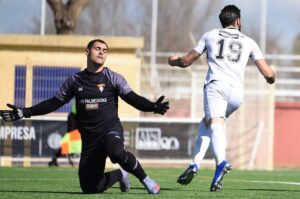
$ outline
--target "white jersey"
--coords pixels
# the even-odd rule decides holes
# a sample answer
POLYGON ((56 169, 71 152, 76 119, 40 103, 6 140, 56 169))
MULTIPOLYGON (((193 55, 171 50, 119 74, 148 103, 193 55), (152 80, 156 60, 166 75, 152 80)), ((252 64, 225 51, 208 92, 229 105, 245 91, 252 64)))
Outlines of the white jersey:
POLYGON ((263 55, 256 42, 252 39, 243 34, 237 29, 230 29, 214 29, 204 34, 198 43, 198 45, 193 49, 200 54, 207 50, 208 64, 209 68, 206 76, 205 85, 213 80, 220 80, 225 81, 231 84, 235 85, 244 83, 244 74, 246 65, 249 57, 254 61, 259 59, 263 59, 263 55))

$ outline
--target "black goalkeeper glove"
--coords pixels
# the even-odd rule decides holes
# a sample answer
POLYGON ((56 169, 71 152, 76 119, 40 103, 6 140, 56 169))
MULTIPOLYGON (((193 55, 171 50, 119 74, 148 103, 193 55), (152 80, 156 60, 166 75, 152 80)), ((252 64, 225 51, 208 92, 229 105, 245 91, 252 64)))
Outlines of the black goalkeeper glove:
POLYGON ((3 120, 7 122, 10 122, 18 120, 24 117, 27 118, 31 117, 31 114, 29 109, 27 108, 17 108, 16 106, 9 104, 7 104, 8 107, 12 109, 13 110, 0 110, 0 114, 3 120))
POLYGON ((154 113, 157 113, 163 115, 166 113, 169 108, 169 103, 168 101, 164 102, 161 101, 163 101, 165 96, 161 96, 154 104, 154 113))

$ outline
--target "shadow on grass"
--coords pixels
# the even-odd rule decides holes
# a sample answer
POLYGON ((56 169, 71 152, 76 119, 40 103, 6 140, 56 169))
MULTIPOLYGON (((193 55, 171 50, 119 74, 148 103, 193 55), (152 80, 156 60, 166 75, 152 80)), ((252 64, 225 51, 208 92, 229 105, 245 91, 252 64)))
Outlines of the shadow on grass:
MULTIPOLYGON (((142 187, 131 187, 131 190, 145 190, 146 192, 146 188, 142 187)), ((160 190, 171 190, 169 191, 178 190, 175 188, 161 188, 160 186, 160 190)), ((121 189, 117 187, 110 187, 112 188, 108 188, 111 189, 121 189)))
MULTIPOLYGON (((75 192, 61 191, 41 190, 0 190, 0 193, 35 193, 52 194, 63 194, 76 195, 80 194, 81 195, 94 195, 92 194, 84 194, 81 192, 75 192)), ((102 193, 94 193, 97 194, 117 194, 114 192, 115 193, 106 192, 110 189, 120 189, 117 187, 112 187, 102 193)), ((131 190, 144 190, 146 195, 147 194, 148 194, 145 188, 141 187, 132 187, 131 190)), ((177 189, 161 188, 161 191, 173 191, 177 189)), ((130 192, 126 194, 142 194, 144 193, 130 192)), ((120 192, 120 194, 125 194, 121 192, 120 192)))

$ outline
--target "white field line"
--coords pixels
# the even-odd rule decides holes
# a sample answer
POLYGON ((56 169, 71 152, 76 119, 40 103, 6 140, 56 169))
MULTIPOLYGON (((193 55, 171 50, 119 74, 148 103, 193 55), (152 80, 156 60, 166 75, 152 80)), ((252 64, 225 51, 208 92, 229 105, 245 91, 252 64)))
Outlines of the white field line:
POLYGON ((257 183, 272 184, 281 184, 292 185, 296 185, 300 186, 300 182, 291 182, 277 181, 247 181, 245 182, 257 183))
MULTIPOLYGON (((15 182, 20 181, 31 181, 32 183, 33 179, 31 178, 0 178, 0 181, 17 181, 15 182)), ((65 181, 65 179, 49 178, 35 178, 34 181, 65 181)))
MULTIPOLYGON (((272 184, 278 184, 295 185, 300 186, 300 182, 294 182, 278 181, 250 181, 249 181, 246 180, 242 182, 246 182, 255 183, 272 184)), ((30 178, 0 178, 0 181, 32 181, 32 179, 30 178)), ((37 181, 63 181, 66 179, 49 178, 38 178, 33 180, 37 181)))

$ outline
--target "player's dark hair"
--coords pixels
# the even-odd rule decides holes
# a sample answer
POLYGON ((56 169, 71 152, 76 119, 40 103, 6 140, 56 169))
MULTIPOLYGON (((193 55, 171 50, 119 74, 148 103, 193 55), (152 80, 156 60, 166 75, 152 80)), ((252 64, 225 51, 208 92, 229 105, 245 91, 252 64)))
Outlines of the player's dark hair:
POLYGON ((93 39, 95 40, 91 40, 87 45, 87 49, 89 49, 90 50, 93 46, 95 42, 99 42, 105 44, 108 50, 108 45, 107 44, 104 40, 98 39, 93 39))
POLYGON ((238 18, 240 18, 240 9, 234 5, 227 5, 222 9, 220 14, 219 15, 219 19, 221 23, 223 28, 233 24, 232 23, 238 18))

